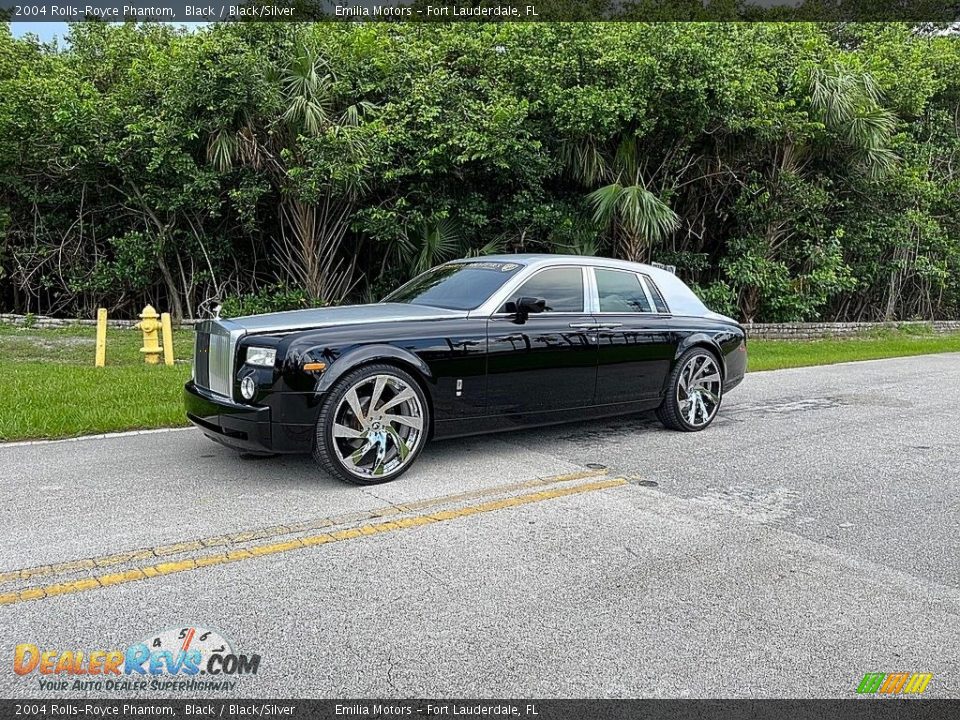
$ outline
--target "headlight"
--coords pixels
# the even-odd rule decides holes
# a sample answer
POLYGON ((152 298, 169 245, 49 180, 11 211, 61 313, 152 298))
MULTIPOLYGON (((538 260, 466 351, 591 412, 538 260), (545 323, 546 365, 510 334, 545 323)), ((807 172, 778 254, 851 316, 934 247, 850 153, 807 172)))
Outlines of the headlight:
POLYGON ((276 353, 276 348, 271 348, 251 346, 247 348, 246 359, 246 364, 268 367, 273 367, 275 363, 276 353))

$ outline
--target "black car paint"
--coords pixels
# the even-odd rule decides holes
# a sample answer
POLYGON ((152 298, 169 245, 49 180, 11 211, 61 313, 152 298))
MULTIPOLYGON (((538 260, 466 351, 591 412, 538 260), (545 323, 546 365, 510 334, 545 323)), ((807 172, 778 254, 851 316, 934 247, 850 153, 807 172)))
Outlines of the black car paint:
POLYGON ((211 438, 238 449, 254 452, 309 452, 313 445, 317 415, 327 392, 345 373, 370 362, 393 362, 421 379, 431 406, 432 437, 445 438, 570 421, 573 409, 578 420, 633 413, 659 406, 678 357, 698 344, 712 350, 719 358, 727 391, 740 382, 746 369, 745 332, 739 325, 719 319, 651 314, 571 314, 546 312, 523 319, 502 313, 489 318, 467 317, 389 321, 245 335, 237 348, 233 398, 238 398, 241 379, 251 375, 260 390, 249 403, 233 402, 188 382, 184 389, 188 417, 211 438), (276 346, 278 359, 275 368, 254 367, 242 362, 250 344, 276 346), (302 370, 304 362, 326 362, 325 372, 302 370), (572 326, 604 323, 612 327, 592 330, 572 326))

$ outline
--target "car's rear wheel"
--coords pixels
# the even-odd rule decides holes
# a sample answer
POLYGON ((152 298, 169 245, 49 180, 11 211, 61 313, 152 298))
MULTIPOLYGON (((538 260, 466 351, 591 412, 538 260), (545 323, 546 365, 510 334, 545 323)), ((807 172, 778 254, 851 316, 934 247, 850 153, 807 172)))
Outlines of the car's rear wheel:
POLYGON ((429 406, 424 392, 417 380, 405 371, 393 365, 376 364, 363 367, 346 374, 330 390, 319 415, 314 446, 314 459, 323 469, 346 482, 365 485, 382 483, 395 479, 413 464, 425 444, 429 428, 429 406))
POLYGON ((657 416, 664 425, 671 429, 690 432, 702 430, 711 424, 715 417, 722 401, 723 381, 717 358, 711 351, 697 347, 686 351, 677 362, 671 375, 668 390, 663 402, 656 412, 657 416))

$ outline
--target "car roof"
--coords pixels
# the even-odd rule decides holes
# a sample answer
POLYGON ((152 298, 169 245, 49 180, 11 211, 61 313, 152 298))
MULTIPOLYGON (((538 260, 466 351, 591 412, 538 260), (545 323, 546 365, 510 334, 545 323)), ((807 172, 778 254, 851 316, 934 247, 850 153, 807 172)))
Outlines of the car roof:
POLYGON ((654 273, 663 271, 650 265, 611 258, 566 254, 531 253, 527 254, 508 254, 486 255, 460 259, 452 262, 460 263, 479 262, 488 262, 515 263, 527 266, 559 264, 571 264, 617 268, 647 273, 654 272, 654 273))
POLYGON ((515 263, 528 267, 549 267, 553 265, 572 265, 619 269, 649 275, 658 285, 663 284, 674 286, 678 279, 674 273, 652 265, 611 258, 568 254, 556 254, 542 253, 540 254, 509 254, 487 255, 460 259, 452 262, 460 263, 481 262, 515 263))

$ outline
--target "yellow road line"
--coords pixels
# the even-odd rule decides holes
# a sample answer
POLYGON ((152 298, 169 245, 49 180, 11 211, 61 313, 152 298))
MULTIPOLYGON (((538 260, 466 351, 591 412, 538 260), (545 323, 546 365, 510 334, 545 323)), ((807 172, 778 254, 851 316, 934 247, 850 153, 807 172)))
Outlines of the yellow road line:
POLYGON ((120 551, 102 556, 12 570, 0 574, 0 584, 100 568, 203 550, 209 548, 223 547, 258 540, 264 540, 307 531, 406 513, 452 503, 531 488, 607 475, 607 470, 587 470, 510 484, 387 506, 373 510, 272 526, 254 530, 220 535, 151 547, 120 551))
POLYGON ((625 485, 628 481, 620 477, 505 498, 476 505, 372 524, 257 546, 173 562, 161 563, 69 582, 28 588, 20 591, 0 595, 0 606, 61 595, 77 593, 154 577, 236 562, 247 559, 278 554, 294 550, 446 521, 572 495, 625 485))

